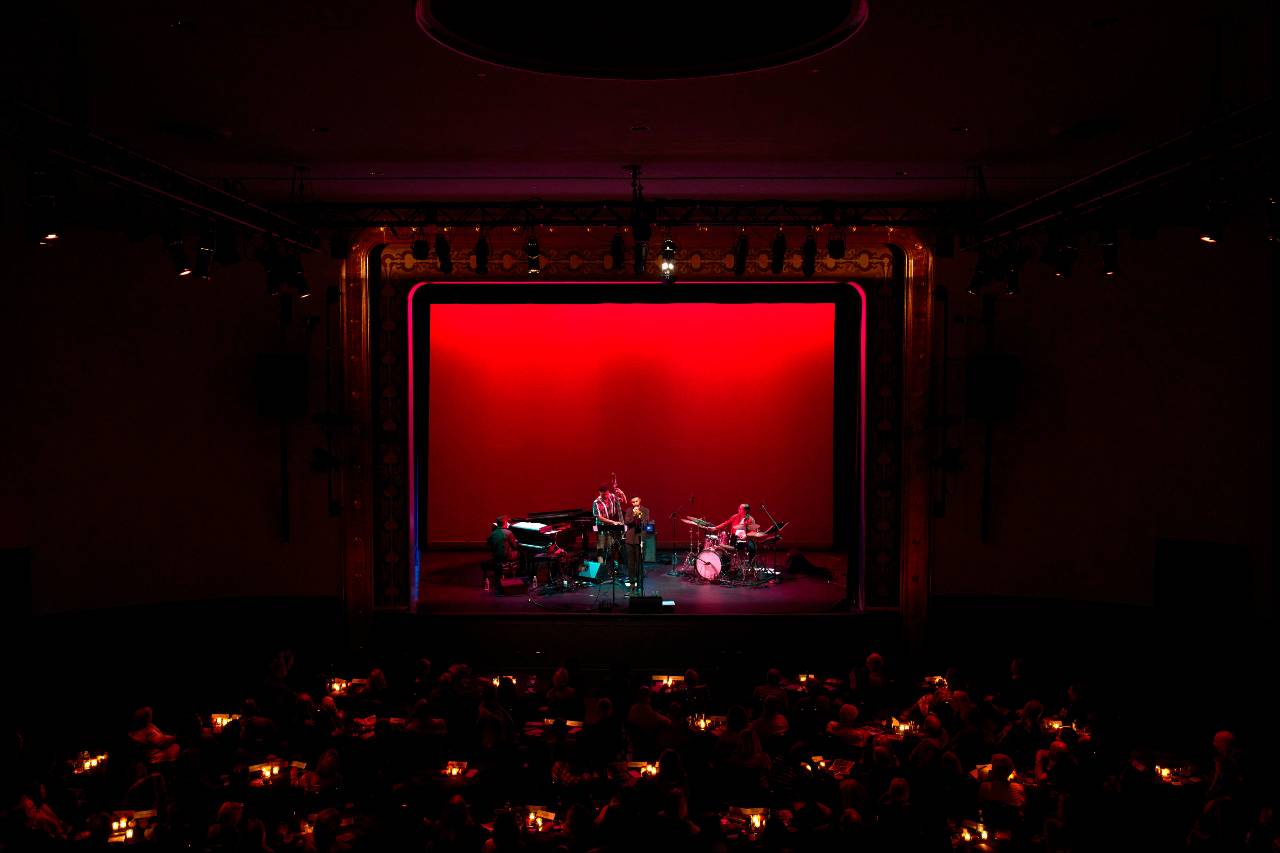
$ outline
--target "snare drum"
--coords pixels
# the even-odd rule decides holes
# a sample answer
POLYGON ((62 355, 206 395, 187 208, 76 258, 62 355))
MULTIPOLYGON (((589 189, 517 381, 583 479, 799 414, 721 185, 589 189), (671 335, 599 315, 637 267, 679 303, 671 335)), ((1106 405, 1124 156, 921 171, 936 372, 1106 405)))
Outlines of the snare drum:
POLYGON ((715 580, 722 571, 722 557, 714 550, 709 549, 698 553, 695 565, 697 574, 705 580, 715 580))
POLYGON ((718 544, 722 547, 728 546, 729 542, 729 534, 727 530, 723 530, 725 531, 720 531, 718 539, 718 544))

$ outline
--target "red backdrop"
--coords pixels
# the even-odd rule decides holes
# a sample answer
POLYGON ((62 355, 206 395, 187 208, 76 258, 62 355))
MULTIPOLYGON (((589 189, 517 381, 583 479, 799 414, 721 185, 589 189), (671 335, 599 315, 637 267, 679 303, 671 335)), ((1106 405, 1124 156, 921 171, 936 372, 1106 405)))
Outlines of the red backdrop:
MULTIPOLYGON (((762 500, 779 520, 790 520, 790 543, 829 546, 832 536, 834 306, 830 304, 631 304, 508 305, 435 304, 431 306, 426 544, 482 540, 496 515, 589 506, 599 485, 614 472, 627 495, 640 495, 658 523, 659 540, 665 544, 672 536, 670 513, 694 514, 720 522, 746 500, 763 523, 762 500)), ((685 543, 689 528, 681 524, 676 536, 685 543)))

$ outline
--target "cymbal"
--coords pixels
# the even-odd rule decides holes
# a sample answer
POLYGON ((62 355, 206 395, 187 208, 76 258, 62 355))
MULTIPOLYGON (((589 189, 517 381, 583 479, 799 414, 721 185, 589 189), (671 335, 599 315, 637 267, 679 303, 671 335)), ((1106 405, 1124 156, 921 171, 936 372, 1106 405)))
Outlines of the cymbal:
POLYGON ((689 518, 682 518, 681 522, 691 526, 700 527, 704 526, 705 522, 689 518))
POLYGON ((768 531, 748 531, 746 534, 747 537, 752 538, 763 538, 772 534, 768 531))

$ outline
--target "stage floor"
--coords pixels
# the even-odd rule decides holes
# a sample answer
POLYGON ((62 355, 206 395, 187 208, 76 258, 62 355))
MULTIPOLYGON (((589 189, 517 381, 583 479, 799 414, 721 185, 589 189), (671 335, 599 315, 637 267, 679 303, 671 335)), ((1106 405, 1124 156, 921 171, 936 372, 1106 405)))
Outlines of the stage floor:
MULTIPOLYGON (((669 555, 660 551, 657 563, 646 563, 643 594, 675 602, 674 608, 665 612, 688 615, 802 614, 850 611, 846 593, 847 558, 844 554, 805 552, 803 565, 809 573, 787 572, 788 562, 778 555, 778 574, 761 574, 751 586, 691 580, 686 576, 672 573, 669 555)), ((629 615, 629 599, 633 593, 621 580, 614 583, 539 586, 518 595, 500 595, 484 589, 480 565, 485 555, 480 552, 434 552, 423 555, 419 612, 456 615, 589 614, 611 613, 629 615)))

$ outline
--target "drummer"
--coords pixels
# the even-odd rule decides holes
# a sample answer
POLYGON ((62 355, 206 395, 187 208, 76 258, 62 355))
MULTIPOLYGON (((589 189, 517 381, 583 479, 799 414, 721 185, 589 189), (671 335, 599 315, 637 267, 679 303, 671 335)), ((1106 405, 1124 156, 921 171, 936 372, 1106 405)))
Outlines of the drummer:
POLYGON ((760 526, 750 513, 751 508, 749 504, 743 503, 739 505, 738 511, 713 529, 718 531, 727 529, 731 531, 733 543, 737 546, 745 548, 753 557, 756 549, 755 538, 749 534, 759 534, 760 526))

